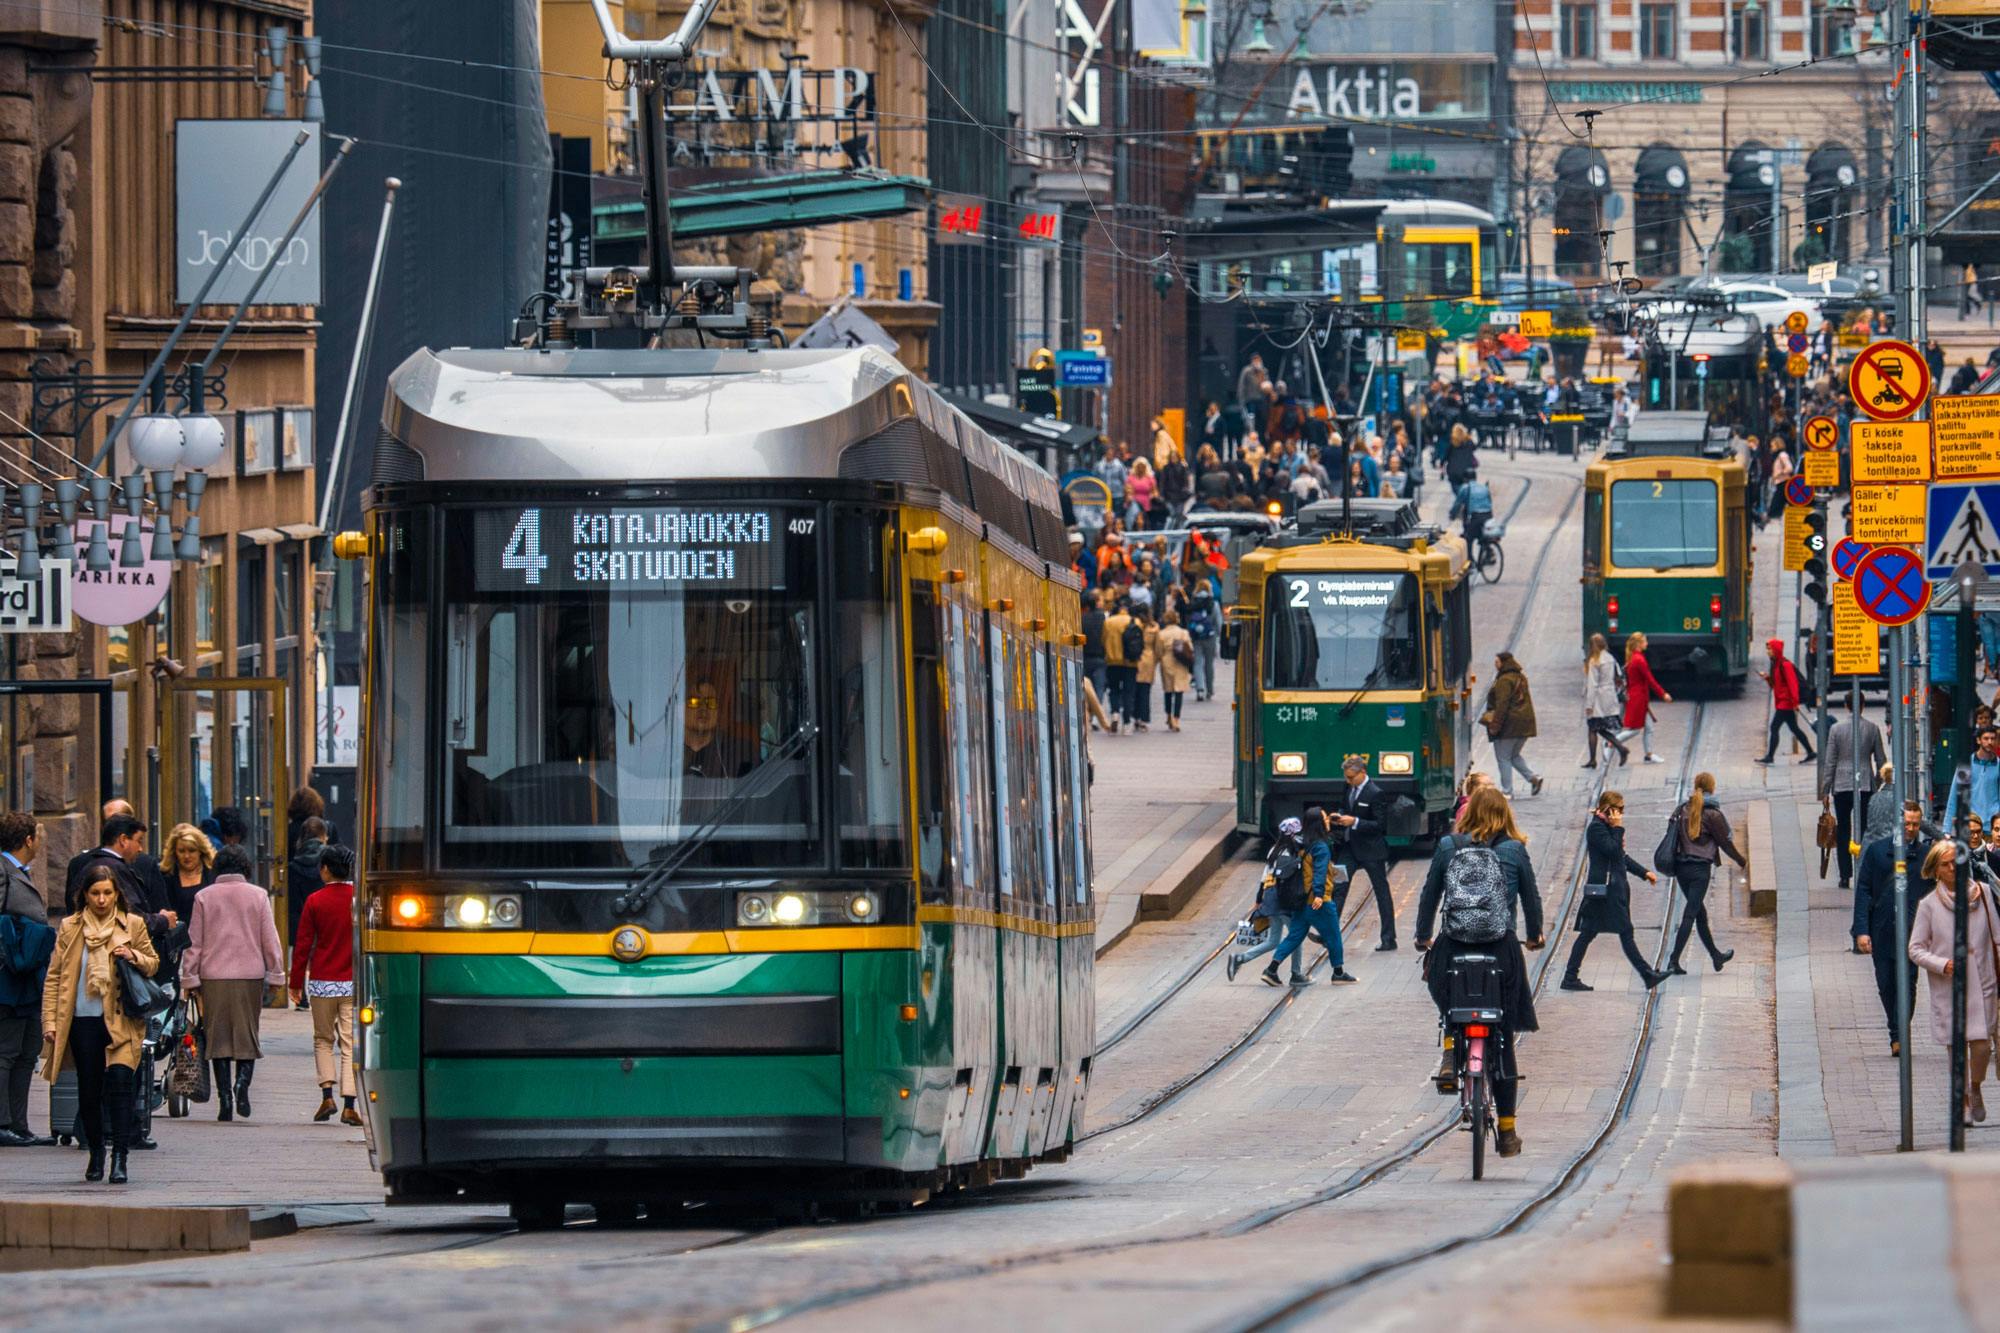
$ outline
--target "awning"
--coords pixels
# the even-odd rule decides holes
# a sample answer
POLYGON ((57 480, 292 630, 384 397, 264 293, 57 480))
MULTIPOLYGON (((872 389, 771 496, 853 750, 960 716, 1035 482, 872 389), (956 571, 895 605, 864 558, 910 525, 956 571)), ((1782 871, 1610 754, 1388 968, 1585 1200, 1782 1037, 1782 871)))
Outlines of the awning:
POLYGON ((1100 437, 1100 432, 1094 427, 987 403, 980 399, 951 391, 941 391, 946 401, 963 412, 981 426, 1017 448, 1043 450, 1052 447, 1073 450, 1091 449, 1100 437))
POLYGON ((1837 191, 1852 188, 1858 180, 1858 170, 1855 157, 1845 146, 1828 141, 1809 156, 1806 166, 1810 189, 1814 192, 1837 191))
MULTIPOLYGON (((675 236, 681 239, 749 233, 896 216, 927 208, 929 181, 923 177, 816 170, 787 176, 677 187, 671 194, 669 204, 675 236)), ((626 199, 599 203, 593 207, 593 235, 597 242, 644 241, 644 200, 626 199)))
POLYGON ((1594 148, 1573 145, 1564 149, 1557 159, 1554 173, 1561 187, 1602 193, 1609 189, 1610 175, 1606 158, 1602 152, 1594 148))
POLYGON ((1769 162, 1760 160, 1760 155, 1769 152, 1768 146, 1759 141, 1751 140, 1744 143, 1731 152, 1728 164, 1728 190, 1749 193, 1770 191, 1777 168, 1769 162))
POLYGON ((1665 145, 1652 145, 1642 151, 1636 165, 1634 187, 1635 192, 1650 194, 1684 194, 1688 189, 1689 177, 1684 157, 1679 150, 1665 145))

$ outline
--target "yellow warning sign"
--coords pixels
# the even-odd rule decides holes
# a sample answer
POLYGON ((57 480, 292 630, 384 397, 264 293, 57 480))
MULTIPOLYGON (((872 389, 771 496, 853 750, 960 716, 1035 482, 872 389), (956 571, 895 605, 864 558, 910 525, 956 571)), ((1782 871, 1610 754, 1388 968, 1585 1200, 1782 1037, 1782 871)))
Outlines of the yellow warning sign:
POLYGON ((1789 313, 1785 320, 1785 327, 1788 333, 1796 335, 1806 333, 1809 325, 1809 318, 1804 311, 1796 310, 1789 313))
POLYGON ((1836 453, 1809 449, 1803 456, 1800 474, 1808 484, 1814 487, 1838 488, 1840 482, 1840 460, 1836 453))
POLYGON ((1420 352, 1427 349, 1427 336, 1423 330, 1402 329, 1396 332, 1396 345, 1398 351, 1411 351, 1420 352))
POLYGON ((1524 310, 1520 316, 1518 330, 1522 336, 1532 338, 1550 336, 1553 328, 1552 313, 1547 310, 1524 310))
POLYGON ((1810 506, 1800 505, 1787 505, 1784 510, 1783 525, 1783 546, 1781 567, 1784 572, 1803 572, 1810 554, 1806 541, 1809 531, 1806 524, 1806 516, 1810 511, 1810 506))
POLYGON ((1923 482, 1931 479, 1930 425, 1926 422, 1882 422, 1856 419, 1849 432, 1853 458, 1853 479, 1858 482, 1923 482))
POLYGON ((1870 340, 1867 334, 1856 328, 1843 328, 1837 331, 1837 342, 1839 347, 1843 349, 1858 349, 1867 346, 1870 340))
POLYGON ((1873 675, 1879 670, 1880 626, 1860 610, 1851 581, 1837 580, 1832 587, 1831 607, 1833 646, 1831 669, 1835 676, 1873 675))
POLYGON ((2000 396, 1969 395, 1965 396, 1937 396, 1931 401, 1936 480, 2000 479, 2000 396))
POLYGON ((1857 541, 1873 544, 1923 543, 1925 534, 1927 487, 1923 485, 1858 485, 1853 486, 1850 534, 1857 541))
POLYGON ((1809 372, 1809 357, 1803 353, 1794 353, 1787 356, 1786 367, 1787 373, 1792 379, 1804 378, 1809 372))

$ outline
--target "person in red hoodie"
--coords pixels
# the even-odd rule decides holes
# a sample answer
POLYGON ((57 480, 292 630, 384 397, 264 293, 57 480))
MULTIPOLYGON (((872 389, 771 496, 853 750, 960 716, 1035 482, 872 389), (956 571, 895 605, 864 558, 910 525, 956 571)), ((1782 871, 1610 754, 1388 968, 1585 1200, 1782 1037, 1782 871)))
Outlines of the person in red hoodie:
POLYGON ((1755 762, 1765 765, 1772 765, 1779 744, 1781 729, 1787 727, 1806 751, 1801 763, 1814 763, 1817 757, 1811 739, 1802 729, 1796 717, 1801 698, 1801 681, 1797 667, 1784 656, 1784 645, 1781 639, 1771 638, 1766 645, 1770 661, 1770 670, 1757 672, 1771 687, 1773 712, 1770 719, 1767 754, 1755 762))
POLYGON ((334 1085, 337 1075, 342 1099, 339 1117, 344 1125, 359 1126, 363 1123, 355 1105, 353 944, 354 852, 342 844, 328 844, 322 851, 318 870, 323 886, 308 896, 300 916, 290 972, 290 998, 295 1007, 304 995, 311 1011, 316 1070, 323 1098, 313 1120, 321 1123, 335 1116, 334 1085))
POLYGON ((1627 637, 1625 645, 1625 706, 1622 721, 1624 730, 1619 733, 1618 740, 1622 742, 1643 733, 1644 763, 1660 763, 1664 761, 1652 750, 1654 720, 1650 708, 1653 698, 1672 703, 1672 698, 1659 683, 1644 655, 1647 641, 1643 633, 1634 630, 1627 637))

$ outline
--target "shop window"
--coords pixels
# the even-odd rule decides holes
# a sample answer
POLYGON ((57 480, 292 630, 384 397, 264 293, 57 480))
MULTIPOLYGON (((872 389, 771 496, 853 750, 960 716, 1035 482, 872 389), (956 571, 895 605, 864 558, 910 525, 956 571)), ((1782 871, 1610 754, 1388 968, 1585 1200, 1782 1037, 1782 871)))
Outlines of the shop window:
POLYGON ((239 414, 238 475, 248 476, 272 472, 277 468, 280 448, 280 413, 273 410, 244 411, 239 414))
POLYGON ((1634 192, 1634 211, 1635 268, 1643 276, 1675 275, 1681 272, 1681 245, 1684 222, 1684 196, 1677 193, 1634 192))
MULTIPOLYGON (((203 544, 201 561, 193 577, 193 610, 195 645, 198 659, 222 652, 222 626, 221 619, 224 593, 222 551, 219 543, 209 542, 203 544)), ((199 662, 198 671, 207 668, 209 663, 199 662)))
POLYGON ((267 576, 268 560, 265 548, 255 547, 241 555, 238 562, 237 581, 237 670, 242 675, 259 675, 263 661, 262 647, 266 625, 265 608, 265 584, 267 576))
POLYGON ((1669 60, 1678 59, 1676 35, 1676 5, 1669 3, 1642 3, 1639 7, 1639 53, 1642 59, 1669 60))

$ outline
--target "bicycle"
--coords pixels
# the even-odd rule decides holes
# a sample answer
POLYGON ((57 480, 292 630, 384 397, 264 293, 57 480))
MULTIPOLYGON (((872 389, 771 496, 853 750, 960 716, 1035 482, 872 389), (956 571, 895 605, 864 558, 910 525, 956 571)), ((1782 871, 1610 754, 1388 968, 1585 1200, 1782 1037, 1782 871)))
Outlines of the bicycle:
POLYGON ((1505 525, 1489 518, 1479 535, 1472 542, 1472 565, 1485 583, 1492 584, 1497 583, 1504 573, 1504 551, 1501 544, 1504 537, 1505 525))
POLYGON ((1452 1038, 1455 1078, 1460 1106, 1460 1127, 1472 1135, 1472 1179, 1483 1180, 1486 1146, 1490 1136, 1497 1142, 1497 1114, 1494 1106, 1489 1042, 1498 1043, 1498 1028, 1505 1018, 1499 1001, 1501 975, 1498 957, 1491 954, 1467 953, 1454 958, 1449 976, 1451 1004, 1441 1025, 1452 1038))

